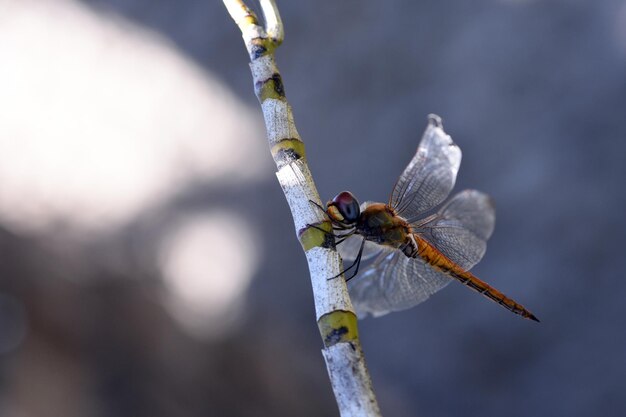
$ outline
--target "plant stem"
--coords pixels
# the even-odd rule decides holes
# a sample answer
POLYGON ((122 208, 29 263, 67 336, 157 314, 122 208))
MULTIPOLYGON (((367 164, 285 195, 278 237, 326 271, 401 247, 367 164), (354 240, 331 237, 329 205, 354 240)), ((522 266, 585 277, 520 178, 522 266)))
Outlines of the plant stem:
POLYGON ((379 417, 380 413, 359 340, 356 317, 344 279, 327 279, 342 272, 342 262, 335 248, 331 224, 318 207, 311 203, 322 204, 307 164, 304 144, 297 131, 291 107, 286 98, 282 80, 274 59, 274 52, 283 40, 285 33, 275 0, 260 0, 265 22, 264 26, 242 0, 222 0, 231 16, 239 27, 250 58, 255 92, 261 104, 266 126, 270 149, 278 170, 277 176, 291 210, 297 236, 306 254, 313 288, 317 323, 324 343, 323 354, 341 416, 346 417, 379 417))

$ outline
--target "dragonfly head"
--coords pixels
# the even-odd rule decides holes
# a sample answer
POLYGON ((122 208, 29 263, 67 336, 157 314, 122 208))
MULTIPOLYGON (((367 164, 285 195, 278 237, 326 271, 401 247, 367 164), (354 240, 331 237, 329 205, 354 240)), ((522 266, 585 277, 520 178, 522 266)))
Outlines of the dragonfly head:
POLYGON ((360 209, 358 200, 354 196, 353 194, 348 191, 344 191, 340 193, 327 203, 327 213, 331 220, 342 224, 349 225, 356 223, 360 215, 360 209))

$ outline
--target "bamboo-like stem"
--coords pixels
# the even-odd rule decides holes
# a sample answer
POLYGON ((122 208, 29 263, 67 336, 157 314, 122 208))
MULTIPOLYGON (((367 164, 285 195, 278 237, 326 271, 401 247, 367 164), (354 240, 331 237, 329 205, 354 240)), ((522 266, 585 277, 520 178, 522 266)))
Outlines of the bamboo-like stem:
POLYGON ((241 30, 243 39, 249 54, 255 92, 261 104, 266 126, 268 139, 272 155, 278 168, 277 177, 291 209, 297 236, 305 252, 309 267, 314 296, 317 323, 324 343, 323 354, 341 416, 346 417, 359 417, 380 416, 379 410, 359 340, 356 317, 344 279, 327 279, 342 272, 341 259, 336 251, 330 222, 312 202, 322 205, 307 164, 304 146, 295 125, 291 107, 286 99, 281 77, 274 60, 274 52, 284 38, 283 25, 274 0, 260 0, 265 22, 263 27, 256 16, 242 0, 222 0, 231 16, 241 30))

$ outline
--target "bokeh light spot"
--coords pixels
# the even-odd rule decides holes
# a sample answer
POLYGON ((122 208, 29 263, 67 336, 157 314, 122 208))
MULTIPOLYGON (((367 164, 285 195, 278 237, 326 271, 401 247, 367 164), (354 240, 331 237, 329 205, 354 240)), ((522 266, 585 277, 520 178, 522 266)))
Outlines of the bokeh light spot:
POLYGON ((165 304, 173 315, 186 330, 199 337, 218 337, 233 328, 242 316, 243 298, 259 260, 255 236, 250 232, 244 219, 227 212, 214 212, 206 214, 182 219, 162 244, 160 263, 167 291, 165 304))

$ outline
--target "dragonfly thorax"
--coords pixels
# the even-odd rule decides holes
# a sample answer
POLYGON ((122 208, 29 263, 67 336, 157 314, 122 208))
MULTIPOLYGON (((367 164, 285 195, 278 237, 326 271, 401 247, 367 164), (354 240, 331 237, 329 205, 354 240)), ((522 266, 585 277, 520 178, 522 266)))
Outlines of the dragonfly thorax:
POLYGON ((396 214, 392 208, 385 204, 381 203, 372 203, 363 210, 355 227, 355 232, 363 237, 367 240, 375 242, 379 244, 401 249, 411 245, 410 254, 413 250, 412 231, 411 227, 406 220, 396 214))
POLYGON ((333 223, 337 224, 342 230, 351 229, 353 233, 361 236, 366 240, 382 245, 400 249, 407 257, 415 257, 418 250, 410 224, 403 218, 397 215, 394 209, 385 203, 372 203, 365 205, 362 211, 356 198, 352 193, 345 191, 340 193, 327 203, 326 212, 333 223))

